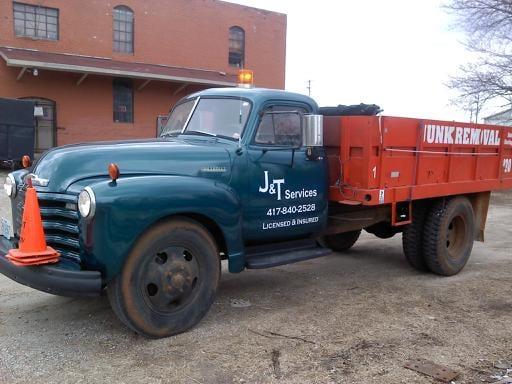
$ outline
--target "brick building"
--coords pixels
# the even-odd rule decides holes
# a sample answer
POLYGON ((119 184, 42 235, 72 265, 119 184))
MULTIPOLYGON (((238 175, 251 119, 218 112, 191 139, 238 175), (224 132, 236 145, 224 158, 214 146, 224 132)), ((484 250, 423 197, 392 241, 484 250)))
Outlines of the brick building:
POLYGON ((284 88, 285 69, 286 15, 214 0, 87 0, 22 0, 18 1, 2 0, 0 4, 0 97, 35 99, 40 108, 36 108, 37 123, 36 148, 39 152, 53 146, 85 141, 153 137, 157 130, 157 116, 167 114, 171 106, 186 94, 205 88, 219 86, 235 86, 238 67, 253 68, 257 87, 284 88))

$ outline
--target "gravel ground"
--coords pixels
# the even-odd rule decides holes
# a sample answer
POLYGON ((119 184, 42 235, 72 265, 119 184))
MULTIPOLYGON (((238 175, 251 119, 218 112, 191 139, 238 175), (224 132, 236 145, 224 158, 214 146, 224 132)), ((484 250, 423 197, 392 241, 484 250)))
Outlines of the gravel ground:
MULTIPOLYGON (((0 275, 0 383, 89 383, 93 382, 138 383, 434 383, 433 379, 403 368, 403 364, 411 357, 427 358, 461 372, 455 383, 494 382, 489 376, 503 372, 493 366, 497 361, 512 361, 512 266, 510 262, 512 245, 512 194, 497 194, 493 196, 485 243, 476 243, 471 260, 461 274, 450 278, 418 273, 408 267, 402 256, 400 235, 386 242, 365 234, 351 252, 263 271, 247 271, 234 276, 224 271, 217 300, 204 320, 195 328, 185 334, 162 340, 147 340, 126 329, 114 316, 105 297, 89 300, 68 299, 45 294, 17 284, 0 275), (246 307, 232 307, 233 300, 251 303, 246 307)), ((2 194, 0 198, 0 216, 10 216, 7 198, 2 194)))

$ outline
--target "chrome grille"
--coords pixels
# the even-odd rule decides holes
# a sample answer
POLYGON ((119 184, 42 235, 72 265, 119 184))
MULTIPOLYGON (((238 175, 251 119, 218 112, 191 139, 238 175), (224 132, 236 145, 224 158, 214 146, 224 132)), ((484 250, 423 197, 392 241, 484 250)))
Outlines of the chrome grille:
MULTIPOLYGON (((47 193, 38 192, 38 198, 47 244, 55 249, 60 253, 62 257, 80 263, 79 233, 77 203, 78 197, 74 195, 47 193)), ((20 233, 25 195, 24 190, 19 190, 13 208, 14 215, 13 219, 15 232, 18 238, 20 233)))

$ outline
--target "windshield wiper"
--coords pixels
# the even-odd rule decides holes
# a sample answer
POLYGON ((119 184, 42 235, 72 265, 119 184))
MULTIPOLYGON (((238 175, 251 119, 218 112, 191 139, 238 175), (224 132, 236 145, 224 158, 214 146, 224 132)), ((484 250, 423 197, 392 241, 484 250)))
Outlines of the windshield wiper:
POLYGON ((224 135, 211 133, 199 131, 186 131, 182 134, 184 135, 191 134, 189 135, 194 135, 196 134, 204 136, 220 138, 229 140, 234 141, 238 141, 238 139, 228 136, 224 135))
POLYGON ((192 134, 196 134, 204 136, 217 137, 217 135, 216 134, 200 131, 195 131, 193 130, 191 131, 188 130, 184 132, 183 135, 192 134))
POLYGON ((233 141, 237 141, 240 139, 232 137, 225 135, 217 134, 216 137, 229 140, 233 141))

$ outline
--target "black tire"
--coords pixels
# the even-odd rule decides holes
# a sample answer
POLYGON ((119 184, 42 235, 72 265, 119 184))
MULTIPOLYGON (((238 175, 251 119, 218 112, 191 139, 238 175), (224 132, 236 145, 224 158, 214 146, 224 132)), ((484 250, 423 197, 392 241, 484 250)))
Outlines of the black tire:
POLYGON ((168 337, 185 331, 197 324, 208 311, 214 300, 220 277, 220 259, 216 244, 209 232, 200 224, 185 218, 180 218, 157 225, 147 231, 138 241, 128 256, 121 272, 107 287, 109 301, 114 312, 125 325, 145 337, 154 338, 168 337))
POLYGON ((397 227, 393 227, 389 222, 380 222, 369 227, 365 228, 365 231, 376 236, 377 237, 381 239, 388 239, 393 237, 400 231, 397 227))
POLYGON ((470 256, 473 245, 475 233, 473 208, 469 200, 464 197, 456 197, 456 198, 440 200, 434 203, 428 215, 425 225, 423 248, 425 260, 428 267, 433 273, 445 276, 451 276, 460 272, 466 264, 470 256))
POLYGON ((425 272, 430 271, 426 263, 424 255, 423 246, 424 228, 429 206, 423 203, 415 203, 413 207, 412 223, 404 227, 402 239, 403 251, 406 259, 411 266, 418 271, 425 272))
POLYGON ((324 236, 322 239, 323 243, 329 248, 336 252, 343 252, 349 250, 357 241, 361 233, 361 230, 357 230, 355 231, 348 232, 337 234, 324 236))

